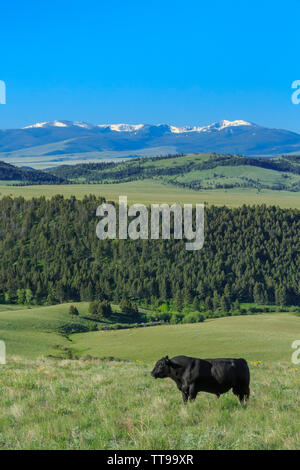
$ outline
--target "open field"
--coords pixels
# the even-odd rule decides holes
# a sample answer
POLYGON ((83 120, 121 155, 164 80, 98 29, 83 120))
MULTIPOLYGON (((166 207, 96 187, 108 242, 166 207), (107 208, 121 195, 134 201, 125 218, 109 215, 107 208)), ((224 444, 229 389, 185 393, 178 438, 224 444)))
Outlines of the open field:
MULTIPOLYGON (((148 159, 131 159, 124 162, 98 163, 83 165, 63 165, 46 172, 61 180, 50 182, 59 184, 65 181, 79 184, 84 183, 94 184, 101 183, 121 183, 140 180, 152 179, 159 182, 195 190, 245 188, 258 190, 267 189, 271 190, 300 191, 300 173, 299 158, 285 157, 271 159, 257 158, 250 158, 239 156, 207 154, 186 154, 188 155, 173 156, 148 159)), ((41 182, 46 183, 43 179, 41 182)))
POLYGON ((260 360, 265 361, 289 361, 291 356, 291 344, 300 334, 300 326, 299 317, 289 314, 279 314, 274 313, 257 315, 229 317, 207 320, 203 323, 180 325, 168 325, 136 329, 101 332, 93 332, 71 335, 73 350, 79 350, 81 355, 89 354, 96 357, 111 356, 123 359, 138 360, 150 362, 167 354, 171 357, 180 354, 202 357, 216 357, 220 356, 237 357, 243 355, 246 359, 254 361, 260 360))
POLYGON ((246 409, 241 406, 235 396, 230 392, 218 398, 202 392, 193 403, 182 405, 181 396, 174 383, 169 380, 153 380, 150 376, 151 365, 137 362, 130 363, 105 361, 54 360, 26 361, 14 358, 5 366, 1 366, 0 383, 0 448, 5 449, 240 449, 298 449, 300 441, 299 396, 300 377, 299 370, 288 363, 275 362, 271 363, 249 364, 251 376, 251 398, 246 409))
MULTIPOLYGON (((29 309, 21 305, 0 305, 0 339, 5 340, 8 354, 34 359, 45 355, 64 356, 65 352, 70 349, 71 343, 67 336, 67 332, 70 326, 76 330, 82 328, 87 330, 92 329, 96 326, 101 327, 104 323, 106 326, 115 323, 122 323, 127 324, 132 323, 133 319, 121 313, 118 305, 112 305, 113 311, 113 315, 109 320, 101 321, 92 318, 88 312, 89 302, 74 302, 48 306, 34 306, 29 309), (71 317, 68 312, 70 305, 76 306, 80 312, 80 317, 71 317)), ((141 308, 139 312, 145 312, 141 308)))
MULTIPOLYGON (((168 325, 107 331, 89 331, 67 335, 63 326, 73 325, 93 327, 94 321, 89 319, 87 302, 71 303, 79 309, 80 316, 74 318, 68 314, 70 303, 28 309, 20 306, 0 306, 0 338, 6 342, 8 356, 17 356, 33 359, 49 355, 59 355, 64 347, 70 349, 76 357, 89 356, 99 358, 112 356, 124 360, 135 360, 151 362, 164 355, 173 356, 179 353, 177 344, 181 344, 180 354, 199 356, 225 356, 239 357, 242 353, 248 360, 279 361, 290 361, 292 343, 300 333, 299 317, 289 313, 274 313, 206 319, 203 323, 176 325, 168 325)), ((126 315, 118 313, 120 307, 113 305, 116 318, 112 318, 111 322, 127 323, 126 315)))
MULTIPOLYGON (((300 374, 298 367, 291 363, 291 344, 300 334, 299 317, 286 313, 221 318, 190 325, 169 325, 128 330, 72 334, 69 339, 55 332, 58 325, 68 319, 67 303, 59 306, 4 310, 0 314, 0 338, 7 342, 7 364, 0 366, 0 447, 6 449, 297 449, 300 442, 299 396, 300 374), (242 408, 236 397, 230 392, 217 399, 212 395, 200 393, 195 402, 184 406, 175 384, 169 380, 153 380, 149 374, 155 361, 164 354, 186 354, 204 357, 221 356, 245 357, 249 362, 251 374, 251 399, 247 408, 242 408), (70 348, 74 354, 86 356, 84 360, 62 360, 45 357, 58 346, 70 348), (114 356, 125 360, 87 359, 89 354, 96 357, 114 356)), ((85 316, 86 302, 78 305, 81 314, 85 316)))
MULTIPOLYGON (((54 354, 56 349, 69 346, 66 338, 59 333, 59 327, 72 320, 68 312, 68 304, 45 307, 38 307, 27 309, 23 306, 11 305, 2 305, 0 309, 0 339, 4 340, 6 344, 7 354, 17 355, 26 358, 34 358, 50 354, 54 354)), ((88 307, 88 303, 81 303, 80 307, 83 314, 87 312, 88 307)))
MULTIPOLYGON (((285 181, 285 177, 286 175, 274 170, 241 165, 236 167, 217 166, 208 170, 200 170, 188 173, 182 176, 177 177, 176 181, 184 183, 189 183, 195 181, 206 181, 208 186, 220 183, 226 178, 226 183, 234 184, 239 182, 241 178, 252 179, 264 185, 274 185, 279 184, 285 181)), ((296 174, 290 174, 287 178, 290 183, 296 183, 300 181, 300 175, 296 174)))
POLYGON ((204 190, 196 191, 185 188, 181 188, 151 180, 143 180, 125 183, 115 184, 89 184, 55 185, 12 186, 0 185, 0 198, 7 196, 15 197, 22 196, 27 199, 43 196, 49 198, 57 194, 62 194, 66 197, 76 196, 76 198, 81 199, 88 194, 93 194, 104 197, 108 200, 118 201, 119 195, 127 195, 129 203, 133 203, 138 202, 146 204, 157 203, 202 203, 206 202, 211 205, 237 207, 243 204, 248 204, 252 205, 257 204, 276 205, 284 208, 300 208, 300 193, 285 191, 266 190, 264 189, 259 192, 255 189, 234 189, 204 190))

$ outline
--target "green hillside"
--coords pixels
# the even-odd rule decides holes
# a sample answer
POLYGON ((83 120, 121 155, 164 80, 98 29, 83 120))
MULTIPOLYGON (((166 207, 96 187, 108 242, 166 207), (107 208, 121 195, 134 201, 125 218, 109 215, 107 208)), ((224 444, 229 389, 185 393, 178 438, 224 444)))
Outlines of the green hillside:
POLYGON ((180 354, 202 357, 240 357, 241 355, 251 361, 289 361, 292 353, 291 345, 300 331, 300 318, 294 315, 285 313, 278 314, 274 313, 261 315, 228 317, 216 319, 209 319, 202 323, 181 325, 168 325, 145 328, 104 332, 101 331, 72 335, 72 347, 83 355, 89 354, 95 357, 111 356, 123 359, 138 360, 148 362, 152 362, 167 354, 171 357, 180 354))
POLYGON ((206 189, 254 188, 259 190, 266 189, 294 191, 300 191, 300 157, 283 157, 269 159, 227 155, 190 154, 169 157, 136 159, 124 162, 97 163, 83 164, 71 166, 64 165, 48 171, 53 175, 75 183, 117 183, 148 179, 151 178, 166 183, 197 190, 206 189))
MULTIPOLYGON (((104 327, 109 327, 117 323, 124 326, 129 326, 137 320, 120 312, 119 305, 112 305, 113 315, 107 320, 100 320, 92 317, 88 312, 89 302, 73 302, 47 306, 32 306, 28 309, 22 305, 0 305, 0 339, 6 342, 7 351, 10 356, 20 356, 28 358, 34 358, 47 355, 64 356, 69 349, 71 344, 68 335, 75 332, 87 332, 104 327), (72 317, 69 313, 70 304, 76 306, 80 313, 79 317, 72 317)), ((140 308, 139 310, 142 314, 145 310, 140 308)), ((152 313, 149 309, 148 313, 152 313)))
POLYGON ((0 367, 0 449, 261 449, 298 449, 300 440, 299 399, 300 374, 298 366, 291 363, 291 344, 299 335, 299 317, 286 313, 216 319, 195 325, 162 326, 129 330, 74 334, 69 339, 46 331, 51 324, 45 325, 43 318, 52 309, 54 327, 62 318, 64 306, 39 309, 0 313, 0 337, 7 342, 8 362, 0 367), (205 357, 230 356, 247 358, 251 376, 251 396, 247 408, 242 407, 231 391, 218 399, 212 395, 200 393, 194 403, 183 405, 180 393, 171 380, 154 380, 149 374, 156 360, 167 353, 171 355, 188 354, 205 357), (78 360, 45 358, 55 344, 60 356, 65 348, 87 357, 78 360), (125 360, 100 359, 90 358, 87 353, 99 357, 114 355, 125 360), (29 327, 34 315, 37 328, 29 327))
POLYGON ((4 198, 0 200, 0 207, 2 235, 0 246, 0 303, 26 303, 50 304, 66 301, 105 299, 117 304, 124 296, 134 300, 139 304, 151 306, 160 303, 175 304, 180 312, 183 305, 190 305, 196 302, 195 309, 204 307, 206 311, 217 312, 219 307, 228 312, 235 301, 282 305, 299 305, 300 301, 298 281, 299 251, 299 210, 284 210, 277 207, 255 206, 245 206, 234 209, 212 206, 205 209, 205 239, 204 248, 191 254, 185 247, 185 240, 108 240, 99 240, 95 231, 98 221, 95 214, 101 200, 90 195, 82 200, 68 199, 58 196, 49 200, 44 198, 32 200, 4 198), (28 295, 29 301, 23 298, 28 295))
MULTIPOLYGON (((268 313, 253 315, 207 319, 202 323, 178 325, 166 325, 105 331, 94 331, 96 323, 99 329, 108 321, 99 322, 89 316, 87 302, 71 303, 79 309, 79 316, 74 318, 68 314, 70 304, 66 303, 57 305, 28 308, 14 305, 0 305, 0 338, 6 342, 8 359, 16 356, 31 359, 48 356, 64 357, 68 350, 72 351, 73 356, 113 357, 126 360, 152 362, 162 355, 170 355, 183 354, 203 357, 224 355, 238 357, 242 354, 252 361, 289 361, 292 353, 291 344, 300 332, 300 317, 290 313, 268 313)), ((127 316, 119 313, 119 306, 113 305, 115 316, 108 323, 122 322, 129 325, 127 316)))
POLYGON ((24 170, 9 165, 9 177, 0 175, 0 198, 7 196, 15 197, 22 196, 28 199, 41 196, 48 198, 58 194, 68 197, 75 196, 80 200, 89 194, 104 197, 108 200, 118 201, 119 195, 127 195, 129 203, 137 202, 146 204, 157 203, 203 203, 236 207, 245 204, 259 204, 274 205, 284 208, 300 208, 300 157, 294 156, 275 158, 254 158, 225 155, 192 154, 176 156, 132 159, 120 162, 105 162, 75 165, 64 165, 46 171, 24 170), (30 174, 33 180, 27 179, 30 174))
POLYGON ((299 192, 271 190, 267 189, 259 190, 252 188, 215 189, 205 190, 193 190, 186 187, 177 186, 157 180, 148 179, 122 183, 102 184, 81 184, 39 185, 11 186, 0 183, 0 199, 6 196, 15 197, 21 196, 27 199, 42 197, 50 198, 56 195, 62 195, 66 198, 70 198, 74 196, 78 199, 82 199, 90 194, 106 198, 106 200, 118 202, 120 195, 127 195, 129 203, 142 203, 148 205, 154 203, 164 203, 173 204, 174 202, 182 204, 188 203, 192 204, 199 203, 206 203, 210 205, 234 207, 238 207, 244 204, 256 205, 265 204, 268 206, 273 205, 283 208, 300 208, 300 197, 299 192))

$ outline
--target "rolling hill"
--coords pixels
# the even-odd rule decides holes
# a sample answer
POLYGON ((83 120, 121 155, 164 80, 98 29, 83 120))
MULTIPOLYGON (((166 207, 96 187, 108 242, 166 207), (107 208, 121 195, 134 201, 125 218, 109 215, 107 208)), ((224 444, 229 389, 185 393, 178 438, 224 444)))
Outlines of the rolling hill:
MULTIPOLYGON (((74 334, 68 339, 54 332, 58 320, 68 321, 68 306, 64 304, 58 306, 0 312, 0 335, 7 343, 7 364, 2 366, 0 377, 0 393, 1 449, 8 449, 155 449, 297 449, 299 445, 299 367, 291 363, 292 343, 299 328, 299 318, 286 313, 216 319, 195 325, 171 325, 129 330, 74 334), (165 354, 176 355, 181 353, 203 357, 220 356, 245 357, 249 365, 251 377, 251 397, 247 408, 242 408, 231 391, 217 399, 213 395, 201 393, 194 402, 183 405, 180 393, 171 380, 154 380, 149 374, 156 360, 165 354), (82 359, 56 359, 47 357, 49 353, 61 355, 66 349, 82 359), (35 320, 36 328, 30 326, 35 320), (49 322, 45 326, 45 316, 49 322)), ((79 305, 80 314, 85 308, 79 305)))
POLYGON ((137 159, 124 162, 108 162, 73 165, 64 165, 47 171, 55 176, 73 183, 119 183, 139 180, 152 179, 177 186, 196 190, 209 189, 246 188, 300 191, 300 157, 292 156, 268 159, 226 155, 213 155, 201 154, 199 155, 181 155, 175 156, 137 159))
POLYGON ((141 124, 137 125, 121 124, 94 125, 82 122, 60 121, 37 123, 22 129, 12 129, 0 130, 0 159, 18 165, 28 165, 37 168, 53 167, 65 163, 79 163, 105 159, 133 158, 139 156, 154 156, 181 153, 200 152, 212 152, 236 154, 242 154, 250 156, 270 156, 300 152, 300 135, 294 132, 278 129, 270 129, 256 124, 241 120, 231 121, 224 120, 207 126, 177 127, 165 124, 153 125, 141 124))

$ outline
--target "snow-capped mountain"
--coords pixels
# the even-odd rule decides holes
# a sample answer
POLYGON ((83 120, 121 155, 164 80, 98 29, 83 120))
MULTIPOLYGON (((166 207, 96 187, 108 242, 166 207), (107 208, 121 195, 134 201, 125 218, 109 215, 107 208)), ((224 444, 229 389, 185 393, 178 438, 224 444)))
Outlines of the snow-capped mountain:
MULTIPOLYGON (((56 121, 58 120, 50 122, 42 122, 24 127, 23 129, 44 128, 58 127, 62 128, 79 127, 87 129, 93 129, 100 128, 118 132, 136 132, 147 126, 144 124, 137 124, 137 125, 121 123, 117 124, 101 124, 95 125, 80 121, 56 121)), ((219 131, 226 128, 242 126, 249 126, 258 127, 254 124, 246 121, 240 120, 230 121, 225 120, 206 126, 190 126, 178 127, 170 125, 166 125, 171 133, 180 134, 178 133, 201 132, 207 132, 217 130, 219 131)))
POLYGON ((42 128, 46 128, 57 127, 62 128, 79 127, 87 129, 91 129, 95 127, 94 125, 87 123, 79 121, 68 121, 64 120, 62 121, 54 120, 56 121, 46 122, 41 122, 30 125, 23 128, 24 129, 42 128))
POLYGON ((140 156, 153 156, 180 153, 196 153, 209 152, 267 156, 294 153, 300 153, 300 135, 294 132, 278 129, 271 129, 243 120, 229 121, 225 120, 205 126, 188 126, 178 127, 173 125, 163 124, 152 125, 146 124, 92 124, 80 121, 55 120, 51 122, 41 122, 27 126, 22 129, 0 130, 0 159, 11 163, 36 167, 54 166, 65 163, 74 163, 112 158, 124 158, 140 156))

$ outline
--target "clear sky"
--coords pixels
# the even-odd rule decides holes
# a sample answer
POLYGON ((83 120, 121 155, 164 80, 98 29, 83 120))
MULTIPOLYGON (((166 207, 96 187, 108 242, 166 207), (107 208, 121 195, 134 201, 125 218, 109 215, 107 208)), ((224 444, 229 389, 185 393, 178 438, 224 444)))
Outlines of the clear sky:
POLYGON ((299 41, 300 19, 300 0, 280 1, 260 0, 229 0, 225 1, 177 0, 86 0, 44 0, 2 0, 0 4, 0 79, 7 83, 7 105, 0 105, 0 128, 22 127, 35 122, 59 119, 88 121, 95 124, 106 123, 167 123, 177 125, 204 125, 224 119, 243 119, 271 127, 282 127, 300 132, 300 106, 291 103, 291 83, 300 78, 299 41))

